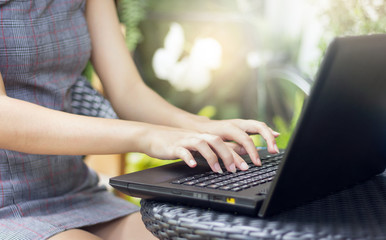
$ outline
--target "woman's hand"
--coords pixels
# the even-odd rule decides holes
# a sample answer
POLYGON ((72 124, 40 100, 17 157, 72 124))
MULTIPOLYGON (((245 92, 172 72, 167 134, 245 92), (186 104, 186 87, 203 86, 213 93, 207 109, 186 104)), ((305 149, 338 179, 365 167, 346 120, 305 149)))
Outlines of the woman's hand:
POLYGON ((248 153, 252 161, 256 165, 261 165, 261 161, 255 146, 249 134, 260 134, 264 138, 267 143, 267 148, 270 153, 278 153, 279 151, 275 139, 277 137, 280 135, 278 132, 274 131, 263 122, 252 120, 233 119, 229 120, 206 120, 201 119, 197 124, 192 125, 192 128, 202 133, 206 133, 216 135, 220 137, 224 141, 235 141, 229 146, 233 149, 235 153, 243 154, 248 153))

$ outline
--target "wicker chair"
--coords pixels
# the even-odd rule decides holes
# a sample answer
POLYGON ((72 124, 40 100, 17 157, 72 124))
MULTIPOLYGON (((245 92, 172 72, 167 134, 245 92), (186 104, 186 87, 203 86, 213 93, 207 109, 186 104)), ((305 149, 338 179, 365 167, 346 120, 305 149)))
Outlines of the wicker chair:
POLYGON ((372 239, 386 239, 386 171, 384 173, 364 183, 338 193, 285 212, 267 219, 256 218, 179 205, 148 200, 142 200, 141 211, 143 220, 148 230, 160 239, 170 239, 174 240, 191 239, 289 239, 372 239))

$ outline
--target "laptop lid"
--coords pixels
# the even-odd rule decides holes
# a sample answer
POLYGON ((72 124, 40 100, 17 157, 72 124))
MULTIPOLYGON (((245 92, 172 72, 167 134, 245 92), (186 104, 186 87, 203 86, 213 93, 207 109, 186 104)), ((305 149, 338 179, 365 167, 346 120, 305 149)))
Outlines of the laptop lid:
POLYGON ((386 35, 371 35, 365 36, 338 38, 331 43, 325 57, 312 90, 287 149, 284 159, 280 166, 275 179, 259 213, 259 216, 267 216, 342 189, 354 184, 365 180, 384 171, 386 164, 386 35))

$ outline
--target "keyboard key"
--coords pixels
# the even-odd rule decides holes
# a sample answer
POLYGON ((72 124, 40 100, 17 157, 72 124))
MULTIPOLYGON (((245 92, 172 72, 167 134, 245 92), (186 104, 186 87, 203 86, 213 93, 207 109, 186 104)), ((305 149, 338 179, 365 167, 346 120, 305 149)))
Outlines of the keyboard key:
POLYGON ((185 182, 182 184, 191 186, 196 184, 199 182, 196 180, 191 181, 185 182))
POLYGON ((218 189, 225 190, 230 190, 231 188, 231 187, 227 185, 228 186, 223 186, 218 189))
POLYGON ((220 174, 212 172, 203 173, 192 176, 179 179, 172 181, 173 184, 181 184, 190 186, 203 187, 214 189, 218 189, 228 191, 233 191, 235 192, 265 183, 265 182, 272 181, 276 173, 281 158, 283 157, 284 153, 269 155, 265 158, 262 158, 263 166, 258 167, 253 164, 252 163, 248 164, 250 168, 246 171, 239 171, 239 170, 235 173, 225 172, 227 173, 220 174))
POLYGON ((202 182, 203 183, 199 183, 194 186, 203 187, 204 187, 208 185, 208 183, 202 182))

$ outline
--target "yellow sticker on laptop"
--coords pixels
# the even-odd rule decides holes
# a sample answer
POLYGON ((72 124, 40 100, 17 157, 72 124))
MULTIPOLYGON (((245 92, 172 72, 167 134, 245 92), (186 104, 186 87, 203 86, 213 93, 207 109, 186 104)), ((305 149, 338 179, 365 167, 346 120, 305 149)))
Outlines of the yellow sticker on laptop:
POLYGON ((235 204, 235 199, 233 198, 228 198, 227 197, 226 202, 230 204, 235 204))

